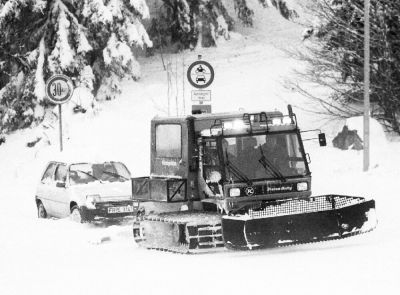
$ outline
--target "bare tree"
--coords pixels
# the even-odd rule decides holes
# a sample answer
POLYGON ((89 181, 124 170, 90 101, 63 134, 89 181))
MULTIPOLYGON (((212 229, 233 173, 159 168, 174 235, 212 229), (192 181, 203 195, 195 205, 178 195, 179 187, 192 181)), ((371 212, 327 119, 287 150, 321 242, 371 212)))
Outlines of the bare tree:
MULTIPOLYGON (((290 53, 295 57, 307 63, 308 69, 298 73, 302 80, 289 82, 288 86, 318 103, 320 107, 312 111, 340 117, 349 117, 362 114, 363 90, 363 71, 364 53, 363 49, 364 33, 364 23, 363 0, 311 0, 306 9, 320 21, 304 31, 305 43, 305 49, 290 53), (311 92, 305 84, 310 82, 330 89, 330 94, 328 98, 321 98, 311 92)), ((400 133, 400 5, 399 1, 379 0, 372 0, 370 16, 371 20, 371 101, 373 106, 372 115, 393 131, 400 133)))

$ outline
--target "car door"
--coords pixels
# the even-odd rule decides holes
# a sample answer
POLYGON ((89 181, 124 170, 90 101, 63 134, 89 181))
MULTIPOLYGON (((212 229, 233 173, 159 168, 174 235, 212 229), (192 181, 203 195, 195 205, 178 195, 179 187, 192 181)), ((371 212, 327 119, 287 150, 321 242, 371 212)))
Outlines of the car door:
POLYGON ((50 162, 46 168, 44 173, 38 186, 37 192, 36 194, 39 199, 43 204, 45 208, 48 215, 51 216, 55 216, 55 215, 53 203, 52 197, 53 199, 54 181, 54 177, 55 171, 57 167, 57 163, 53 162, 50 162))
POLYGON ((68 188, 66 180, 67 180, 67 173, 68 169, 66 164, 62 163, 58 163, 58 164, 55 170, 54 179, 54 185, 52 189, 52 197, 53 203, 54 213, 56 217, 63 218, 69 216, 70 212, 69 204, 70 202, 68 194, 68 188))

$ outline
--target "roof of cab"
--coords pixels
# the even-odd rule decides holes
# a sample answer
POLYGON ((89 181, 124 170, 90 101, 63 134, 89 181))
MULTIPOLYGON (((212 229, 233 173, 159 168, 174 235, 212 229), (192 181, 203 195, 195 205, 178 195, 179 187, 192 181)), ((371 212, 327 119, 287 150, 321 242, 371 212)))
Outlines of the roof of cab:
POLYGON ((191 115, 183 116, 179 116, 163 117, 157 116, 152 119, 152 121, 157 122, 166 122, 171 121, 169 122, 185 121, 192 118, 196 121, 208 120, 237 118, 242 118, 246 114, 259 114, 265 112, 268 117, 279 117, 283 115, 282 112, 278 111, 267 112, 263 111, 253 111, 255 112, 249 111, 250 112, 244 111, 236 111, 232 112, 209 113, 191 115))

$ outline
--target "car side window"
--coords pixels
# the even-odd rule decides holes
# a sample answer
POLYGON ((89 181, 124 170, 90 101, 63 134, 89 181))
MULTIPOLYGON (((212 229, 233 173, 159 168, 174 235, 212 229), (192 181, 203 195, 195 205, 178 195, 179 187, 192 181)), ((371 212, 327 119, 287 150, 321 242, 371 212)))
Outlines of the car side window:
POLYGON ((50 163, 47 168, 43 175, 42 179, 40 180, 44 183, 49 183, 53 181, 54 180, 54 176, 55 170, 57 166, 57 164, 55 163, 50 163))
POLYGON ((55 172, 55 181, 58 182, 64 183, 66 182, 67 172, 67 166, 64 164, 59 164, 55 172))

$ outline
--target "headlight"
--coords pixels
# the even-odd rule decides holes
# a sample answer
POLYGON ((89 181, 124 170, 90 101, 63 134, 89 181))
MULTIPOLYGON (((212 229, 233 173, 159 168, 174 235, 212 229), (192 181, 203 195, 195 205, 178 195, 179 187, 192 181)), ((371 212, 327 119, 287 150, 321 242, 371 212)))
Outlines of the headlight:
POLYGON ((246 126, 242 120, 235 120, 232 125, 233 129, 238 130, 245 129, 246 127, 246 126))
POLYGON ((288 125, 292 124, 292 118, 288 117, 283 117, 282 122, 284 125, 288 125))
POLYGON ((276 118, 272 119, 272 124, 275 125, 282 125, 282 118, 276 118))
POLYGON ((230 197, 236 197, 240 196, 240 189, 238 188, 231 188, 229 192, 230 197))
POLYGON ((217 136, 221 134, 222 134, 222 127, 212 127, 210 130, 211 135, 213 136, 217 136))
POLYGON ((301 183, 297 183, 297 191, 306 191, 308 189, 308 185, 307 182, 299 182, 301 183))
POLYGON ((87 195, 86 198, 86 207, 90 209, 94 209, 96 208, 95 205, 97 201, 98 203, 100 199, 100 195, 87 195))

